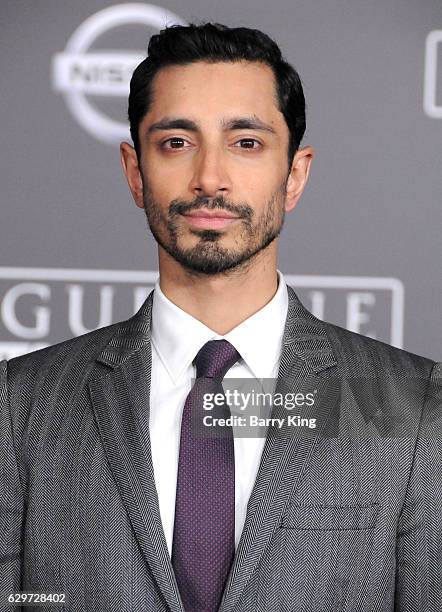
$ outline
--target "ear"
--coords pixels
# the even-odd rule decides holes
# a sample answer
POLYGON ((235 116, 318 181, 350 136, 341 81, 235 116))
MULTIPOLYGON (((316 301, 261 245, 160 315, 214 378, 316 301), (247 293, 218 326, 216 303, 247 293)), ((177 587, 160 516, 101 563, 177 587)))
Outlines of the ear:
POLYGON ((287 180, 286 193, 286 200, 285 209, 287 212, 293 209, 296 205, 306 185, 310 171, 311 163, 314 157, 314 149, 310 146, 306 146, 296 152, 292 164, 289 176, 287 180))
POLYGON ((144 208, 143 199, 143 187, 142 176, 139 167, 136 152, 133 146, 126 142, 122 142, 120 145, 120 158, 121 164, 134 200, 136 204, 139 208, 144 208))

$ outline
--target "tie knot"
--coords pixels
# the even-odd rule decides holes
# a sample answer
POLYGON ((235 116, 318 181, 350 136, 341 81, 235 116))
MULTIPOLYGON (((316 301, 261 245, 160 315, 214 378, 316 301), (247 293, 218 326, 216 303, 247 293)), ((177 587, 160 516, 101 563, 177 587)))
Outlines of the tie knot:
POLYGON ((224 339, 222 340, 214 340, 206 342, 199 351, 193 361, 196 366, 197 373, 196 375, 197 379, 202 377, 220 379, 222 380, 227 372, 241 357, 239 353, 231 343, 224 339))

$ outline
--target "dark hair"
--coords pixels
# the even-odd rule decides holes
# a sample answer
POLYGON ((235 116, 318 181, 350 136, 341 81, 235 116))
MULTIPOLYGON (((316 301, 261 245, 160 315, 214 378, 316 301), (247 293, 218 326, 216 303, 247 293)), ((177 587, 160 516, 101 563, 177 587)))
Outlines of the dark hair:
POLYGON ((306 125, 305 112, 305 102, 301 80, 296 70, 284 60, 277 44, 267 35, 259 30, 243 27, 232 28, 216 23, 191 24, 186 26, 174 25, 167 27, 151 37, 148 46, 148 55, 136 68, 131 78, 128 111, 131 135, 138 158, 141 159, 141 154, 138 131, 139 125, 143 118, 148 112, 150 107, 152 82, 156 74, 161 68, 172 65, 183 65, 199 61, 220 62, 231 62, 245 60, 265 63, 272 69, 275 77, 279 108, 283 114, 289 130, 289 140, 288 155, 289 167, 303 137, 306 125))

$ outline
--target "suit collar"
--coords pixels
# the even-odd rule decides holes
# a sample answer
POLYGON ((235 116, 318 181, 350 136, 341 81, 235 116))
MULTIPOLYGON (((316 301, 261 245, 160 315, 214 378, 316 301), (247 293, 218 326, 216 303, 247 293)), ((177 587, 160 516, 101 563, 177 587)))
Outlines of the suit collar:
POLYGON ((132 355, 150 343, 151 335, 151 318, 153 298, 153 290, 152 290, 138 311, 129 319, 116 324, 116 332, 98 355, 97 361, 112 368, 118 367, 125 363, 132 355))
MULTIPOLYGON (((303 306, 292 287, 286 284, 288 296, 288 307, 282 342, 283 347, 291 344, 293 350, 303 361, 310 371, 316 372, 337 365, 332 346, 327 335, 324 323, 315 317, 303 306)), ((117 330, 97 358, 98 361, 112 368, 117 367, 127 361, 134 352, 138 351, 151 341, 151 325, 153 298, 154 291, 152 290, 138 311, 129 319, 117 325, 117 330)))
POLYGON ((319 372, 325 369, 332 367, 337 364, 332 346, 328 337, 324 323, 312 315, 301 303, 292 287, 287 285, 289 300, 288 312, 283 337, 283 346, 287 346, 291 345, 295 353, 303 360, 310 371, 319 372))

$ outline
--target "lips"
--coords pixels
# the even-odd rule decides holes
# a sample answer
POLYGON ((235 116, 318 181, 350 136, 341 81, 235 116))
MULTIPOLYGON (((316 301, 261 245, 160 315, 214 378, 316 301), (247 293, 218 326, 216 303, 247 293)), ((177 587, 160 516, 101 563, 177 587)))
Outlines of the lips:
POLYGON ((202 209, 204 210, 192 211, 191 213, 183 215, 189 224, 195 227, 209 229, 220 229, 235 223, 240 218, 226 211, 216 210, 212 210, 202 209))
POLYGON ((225 211, 218 210, 214 210, 200 209, 202 210, 193 211, 189 213, 185 214, 185 216, 200 218, 208 218, 212 219, 216 218, 223 219, 229 219, 238 218, 237 216, 225 211))

